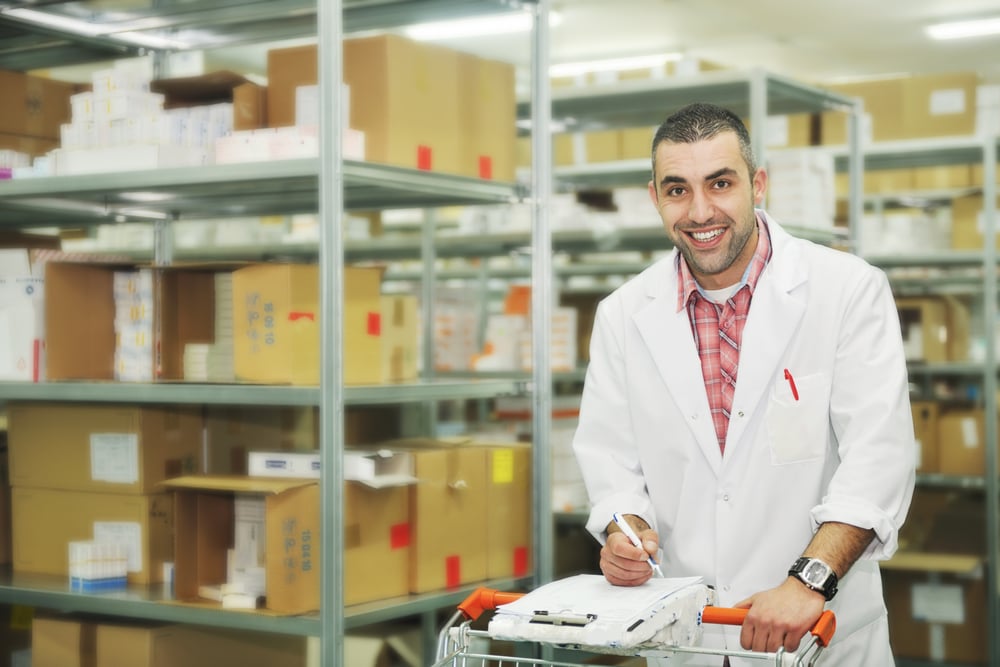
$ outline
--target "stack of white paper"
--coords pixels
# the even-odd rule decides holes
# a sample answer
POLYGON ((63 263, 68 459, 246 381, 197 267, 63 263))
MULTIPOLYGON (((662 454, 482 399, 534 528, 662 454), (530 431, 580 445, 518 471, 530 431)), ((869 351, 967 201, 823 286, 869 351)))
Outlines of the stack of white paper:
POLYGON ((701 583, 701 577, 653 579, 638 587, 621 587, 610 585, 602 575, 579 575, 547 584, 512 603, 501 606, 489 624, 489 634, 496 639, 515 641, 529 641, 577 647, 599 652, 630 654, 641 648, 664 648, 698 645, 701 637, 699 618, 701 610, 715 599, 711 589, 701 583))

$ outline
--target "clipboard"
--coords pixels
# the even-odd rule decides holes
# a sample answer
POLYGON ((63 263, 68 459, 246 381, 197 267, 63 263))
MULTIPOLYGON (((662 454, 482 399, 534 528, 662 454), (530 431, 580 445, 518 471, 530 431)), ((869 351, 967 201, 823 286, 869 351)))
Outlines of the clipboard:
POLYGON ((714 602, 714 593, 699 577, 654 579, 638 587, 614 587, 601 575, 577 575, 541 586, 515 601, 498 607, 488 626, 490 636, 500 640, 541 642, 569 648, 580 648, 595 652, 633 655, 643 647, 656 648, 697 645, 701 638, 700 612, 714 602))

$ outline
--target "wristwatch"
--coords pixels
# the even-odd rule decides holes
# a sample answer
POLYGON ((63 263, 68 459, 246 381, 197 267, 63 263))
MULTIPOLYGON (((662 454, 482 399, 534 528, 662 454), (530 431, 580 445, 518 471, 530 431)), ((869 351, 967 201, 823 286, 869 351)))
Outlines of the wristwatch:
POLYGON ((797 578, 809 588, 824 595, 825 599, 830 602, 837 592, 838 577, 829 565, 821 560, 815 558, 799 557, 789 569, 788 574, 797 578))

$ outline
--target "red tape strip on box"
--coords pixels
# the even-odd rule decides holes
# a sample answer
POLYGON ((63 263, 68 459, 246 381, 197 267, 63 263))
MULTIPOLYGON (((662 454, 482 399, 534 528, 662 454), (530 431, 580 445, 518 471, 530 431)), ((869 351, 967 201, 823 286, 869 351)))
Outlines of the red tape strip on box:
POLYGON ((417 145, 417 169, 422 170, 432 170, 432 151, 431 147, 424 145, 417 145))
POLYGON ((377 336, 381 335, 381 314, 377 312, 368 312, 367 331, 368 335, 377 336))
POLYGON ((516 547, 513 552, 513 576, 520 577, 528 575, 528 551, 527 547, 522 546, 520 547, 516 547))
POLYGON ((492 164, 492 160, 490 156, 479 156, 478 165, 479 177, 488 180, 493 178, 492 164))
POLYGON ((411 542, 411 532, 409 523, 401 523, 391 526, 390 531, 390 545, 392 550, 409 547, 411 542))
POLYGON ((461 582, 461 557, 456 555, 445 557, 446 581, 447 588, 454 588, 459 586, 461 582))

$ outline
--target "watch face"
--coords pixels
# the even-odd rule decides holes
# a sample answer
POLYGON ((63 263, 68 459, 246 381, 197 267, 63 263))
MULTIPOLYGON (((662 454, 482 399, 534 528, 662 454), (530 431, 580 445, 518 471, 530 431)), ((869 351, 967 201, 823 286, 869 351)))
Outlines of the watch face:
POLYGON ((807 563, 802 573, 804 579, 817 586, 822 586, 829 574, 829 569, 824 563, 813 560, 807 563))

